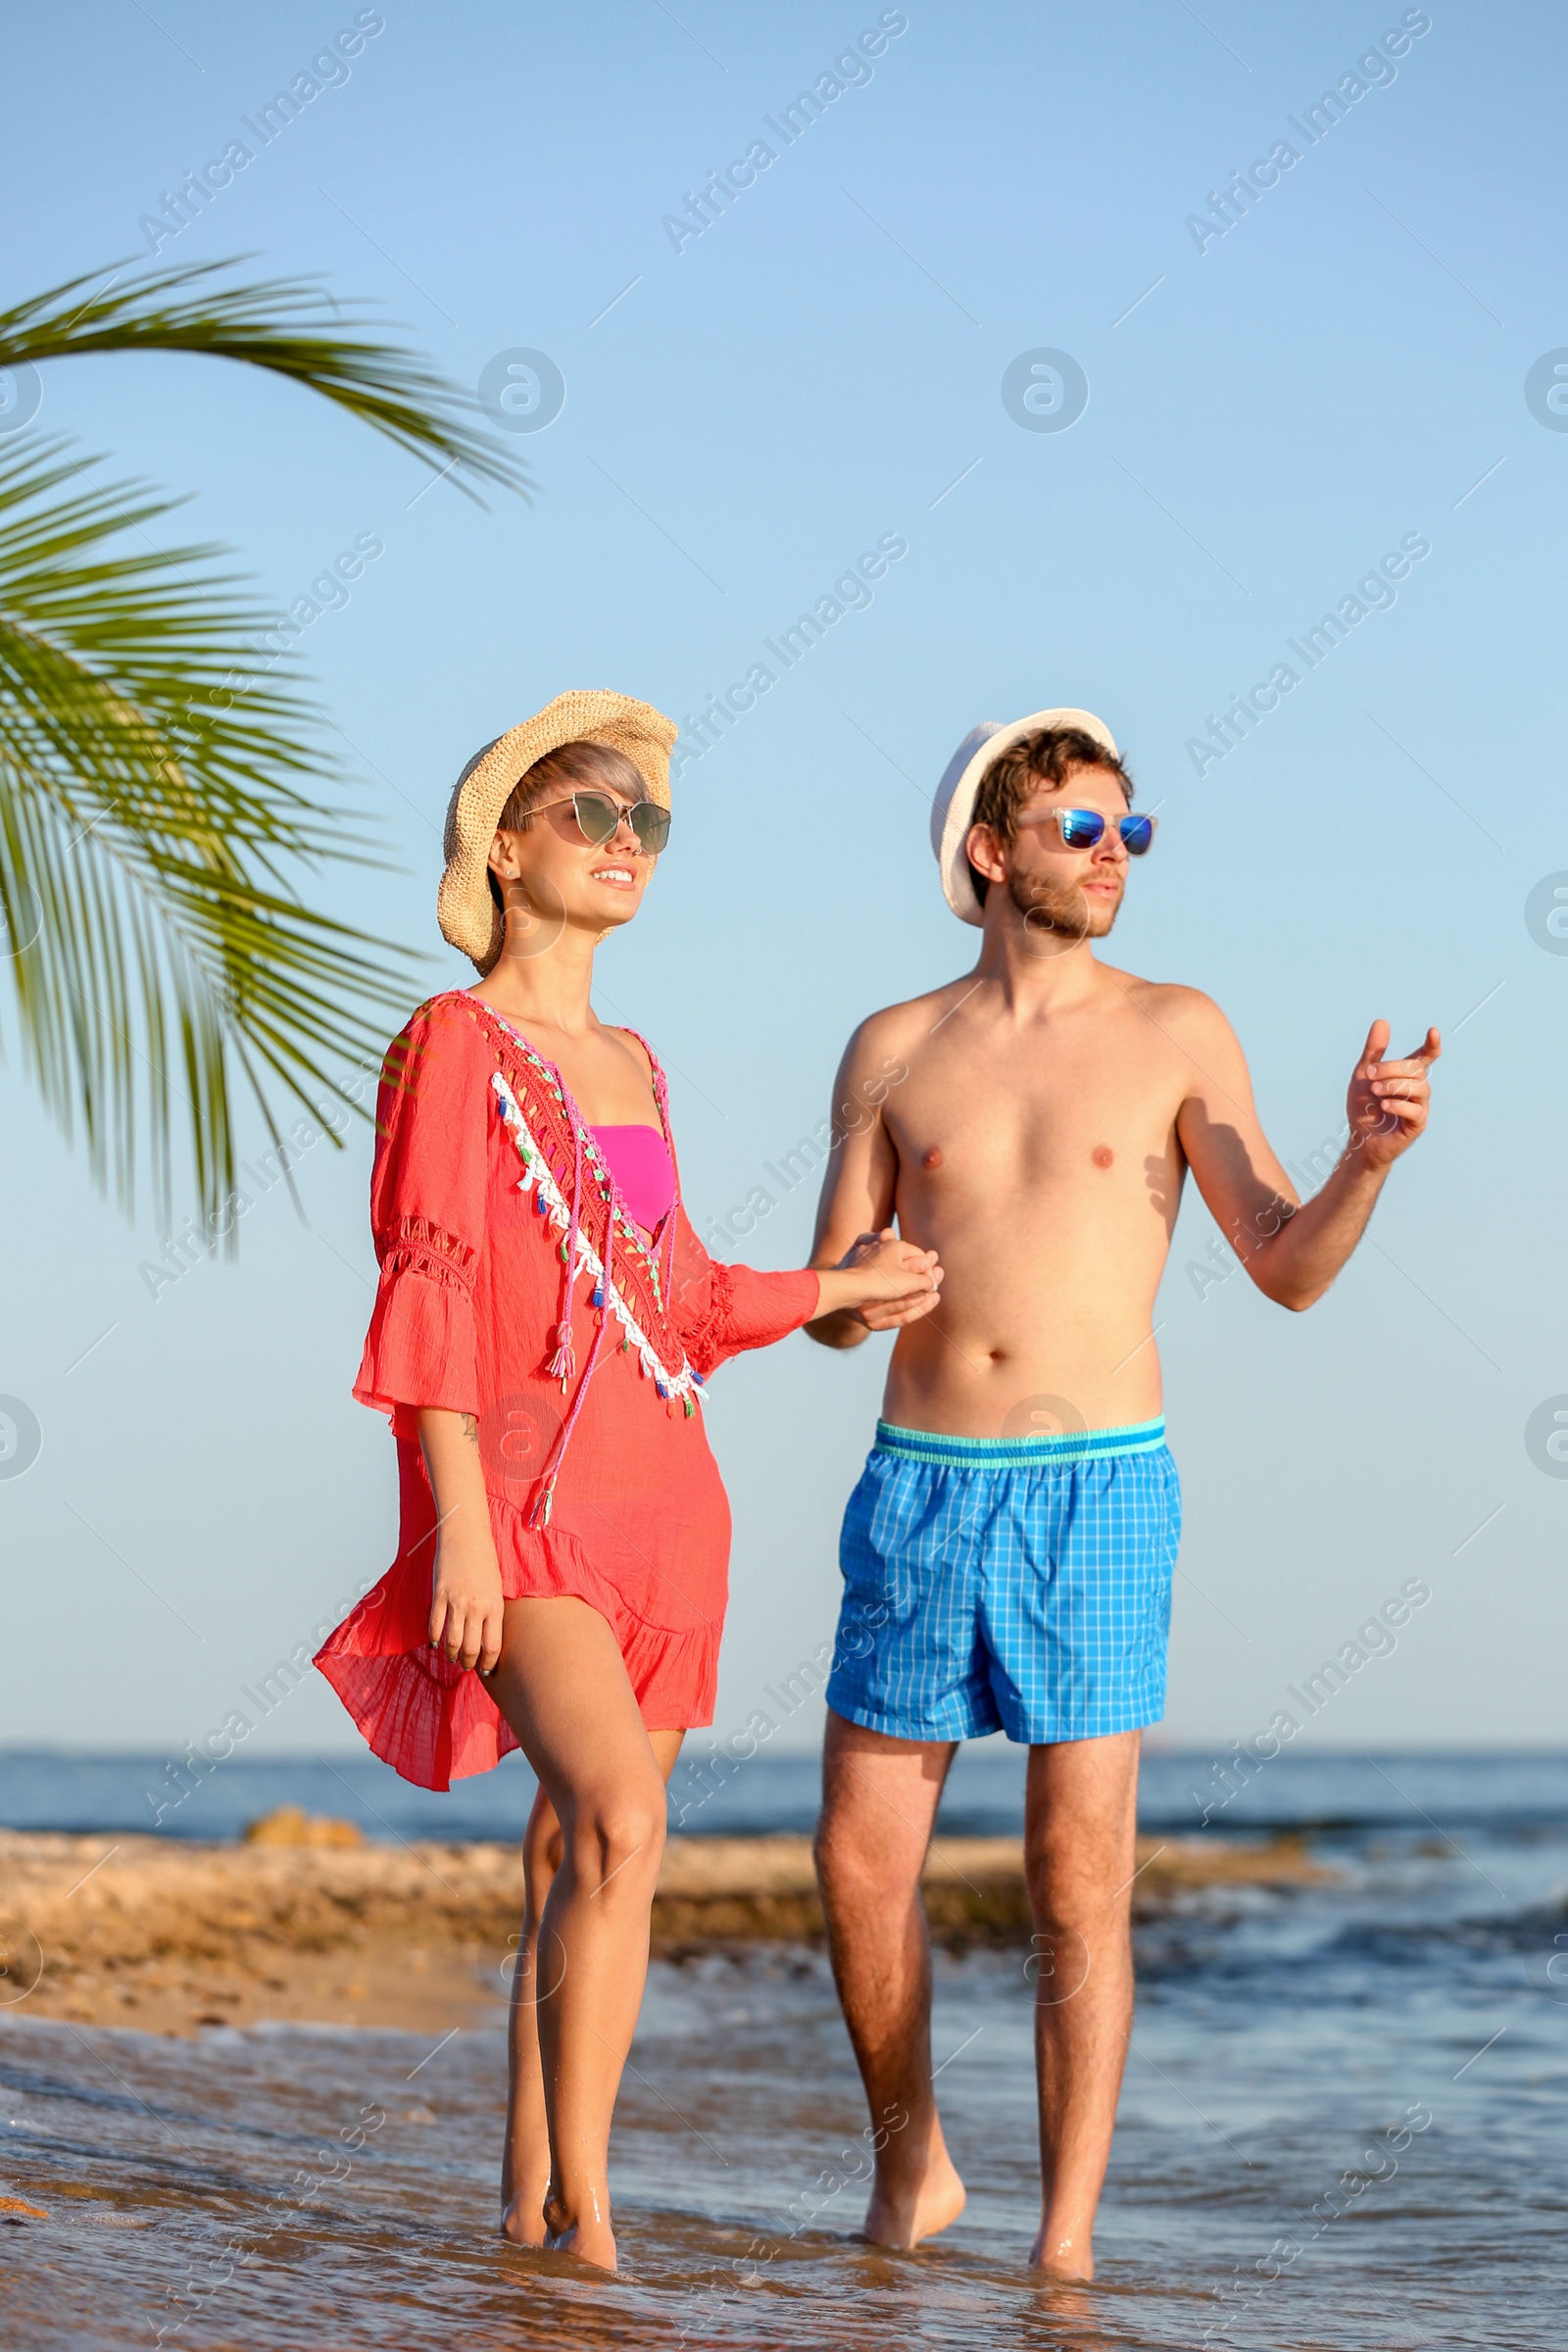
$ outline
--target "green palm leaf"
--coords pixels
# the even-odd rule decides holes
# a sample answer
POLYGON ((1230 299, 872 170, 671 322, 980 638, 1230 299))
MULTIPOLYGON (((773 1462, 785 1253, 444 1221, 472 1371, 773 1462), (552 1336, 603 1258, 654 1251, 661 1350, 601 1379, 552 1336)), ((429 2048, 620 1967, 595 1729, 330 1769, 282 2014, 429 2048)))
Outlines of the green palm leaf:
MULTIPOLYGON (((93 1174, 128 1207, 140 1158, 150 1156, 161 1213, 169 1219, 172 1138, 188 1137, 201 1214, 212 1219, 234 1184, 234 1077, 243 1072, 276 1144, 280 1106, 318 1102, 368 1064, 416 990, 413 958, 309 906, 298 884, 327 861, 374 862, 374 840, 351 802, 341 763, 320 749, 319 718, 285 670, 256 676, 255 639, 275 618, 206 547, 124 549, 177 504, 142 483, 96 486, 63 442, 24 437, 0 448, 0 905, 24 1064, 68 1135, 81 1135, 93 1174)), ((160 273, 72 307, 85 278, 0 316, 0 368, 88 350, 189 349, 272 367, 348 409, 407 448, 500 484, 526 486, 516 467, 456 415, 466 401, 416 360, 384 346, 299 330, 303 305, 319 299, 294 282, 209 291, 203 304, 170 302, 171 291, 212 274, 208 265, 160 273)))
POLYGON ((239 263, 219 261, 140 272, 122 285, 114 271, 98 292, 77 299, 101 272, 76 278, 0 314, 0 369, 91 353, 164 350, 228 359, 275 371, 323 396, 418 456, 438 459, 458 486, 474 495, 466 473, 528 496, 530 477, 501 441, 465 420, 480 412, 477 398, 453 386, 416 354, 343 329, 351 314, 316 280, 284 278, 222 286, 210 281, 239 263), (192 299, 173 299, 200 284, 203 292, 192 299))

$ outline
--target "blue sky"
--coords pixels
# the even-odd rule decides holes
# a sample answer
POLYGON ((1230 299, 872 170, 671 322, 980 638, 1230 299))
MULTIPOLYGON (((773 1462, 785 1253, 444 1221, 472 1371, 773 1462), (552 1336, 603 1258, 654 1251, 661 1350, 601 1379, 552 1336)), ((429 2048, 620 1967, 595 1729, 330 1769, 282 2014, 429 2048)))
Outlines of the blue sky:
MULTIPOLYGON (((1071 702, 1108 719, 1162 828, 1113 940, 1128 967, 1210 990, 1241 1033, 1275 1147, 1298 1165, 1339 1128, 1351 1059, 1378 1013, 1405 1049, 1435 1020, 1447 1035, 1431 1136, 1395 1174, 1368 1242, 1327 1300, 1300 1319, 1202 1271, 1215 1228, 1189 1196, 1156 1316, 1187 1512, 1164 1739, 1224 1751, 1413 1576, 1433 1596, 1302 1737, 1342 1743, 1557 1740, 1567 1488, 1526 1449, 1529 1417, 1568 1388, 1563 1323, 1561 1022, 1568 964, 1525 906, 1568 861, 1556 721, 1568 438, 1525 377, 1568 340, 1559 111, 1565 25, 1553 10, 1140 3, 1074 12, 606 1, 587 9, 123 6, 115 0, 16 24, 4 149, 7 300, 148 247, 142 221, 360 20, 355 55, 162 251, 166 261, 250 255, 376 302, 466 385, 518 350, 546 354, 565 391, 549 426, 514 437, 539 494, 478 510, 411 461, 278 383, 173 358, 51 367, 37 422, 194 499, 168 535, 227 541, 281 608, 360 539, 383 548, 301 646, 400 870, 334 875, 324 894, 377 936, 428 952, 429 986, 464 977, 433 923, 441 814, 472 750, 568 685, 614 685, 690 722, 880 541, 906 549, 680 778, 675 840, 639 924, 602 956, 602 1011, 646 1030, 670 1064, 687 1192, 706 1230, 822 1118, 836 1054, 862 1012, 966 968, 975 943, 945 910, 925 828, 935 779, 973 723, 1071 702), (1068 354, 1089 396, 1065 430, 1026 429, 1002 390, 1041 351, 1068 354), (1288 648, 1413 539, 1430 548, 1311 669, 1288 648), (1220 759, 1190 747, 1282 662, 1300 677, 1220 759), (690 199, 761 140, 775 155, 729 203, 695 235, 690 199), (767 124, 825 75, 844 86, 789 143, 767 124), (1245 206, 1212 201, 1273 154, 1245 206), (1322 92, 1342 92, 1341 119, 1307 136, 1322 92)), ((107 1207, 26 1092, 3 996, 10 1278, 0 1384, 38 1416, 43 1452, 0 1493, 10 1612, 3 1737, 179 1748, 391 1557, 392 1441, 348 1396, 371 1296, 365 1131, 301 1162, 304 1224, 276 1190, 244 1219, 241 1254, 148 1294, 158 1222, 107 1207)), ((737 1522, 719 1732, 832 1633, 837 1521, 875 1418, 885 1343, 837 1358, 798 1338, 717 1380, 710 1413, 737 1522)), ((256 1735, 256 1752, 354 1742, 325 1687, 298 1690, 256 1735)), ((805 1256, 813 1188, 798 1185, 759 1222, 744 1250, 767 1266, 805 1256)))

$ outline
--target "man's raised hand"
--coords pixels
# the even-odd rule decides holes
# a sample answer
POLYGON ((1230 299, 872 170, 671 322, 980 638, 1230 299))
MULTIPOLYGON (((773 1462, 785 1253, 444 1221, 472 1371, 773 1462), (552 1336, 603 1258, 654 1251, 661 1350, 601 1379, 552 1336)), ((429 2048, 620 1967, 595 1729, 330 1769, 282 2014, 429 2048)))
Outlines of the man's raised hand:
POLYGON ((1385 1171, 1424 1130, 1430 1110, 1430 1070, 1442 1052, 1439 1032, 1433 1027, 1413 1054, 1403 1058, 1384 1059, 1391 1033, 1387 1021, 1374 1020, 1349 1083, 1347 1101, 1350 1150, 1358 1155, 1363 1165, 1376 1172, 1385 1171))

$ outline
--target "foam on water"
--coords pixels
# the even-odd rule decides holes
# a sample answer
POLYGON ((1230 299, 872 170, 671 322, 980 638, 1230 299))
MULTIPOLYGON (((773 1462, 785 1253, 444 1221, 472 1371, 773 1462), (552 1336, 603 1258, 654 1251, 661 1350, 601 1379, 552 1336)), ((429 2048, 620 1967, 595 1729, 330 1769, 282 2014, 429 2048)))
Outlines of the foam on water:
POLYGON ((969 2209, 948 2236, 911 2258, 857 2244, 865 2159, 859 2087, 823 1960, 811 1952, 760 1948, 655 1970, 617 2118, 612 2169, 624 2275, 603 2282, 492 2238, 504 2079, 500 2019, 448 2040, 338 2028, 216 2029, 192 2043, 8 2017, 0 2034, 8 2193, 47 2210, 47 2223, 12 2214, 6 2341, 47 2352, 140 2344, 324 2349, 380 2342, 408 2352, 542 2344, 842 2347, 1260 2347, 1273 2352, 1486 2345, 1534 2352, 1559 2339, 1568 1992, 1547 1971, 1568 1945, 1568 1823, 1559 1765, 1498 1764, 1485 1820, 1486 1773, 1467 1766, 1468 1826, 1444 1838, 1423 1769, 1407 1758, 1394 1774, 1420 1805, 1401 1825, 1363 1787, 1364 1820, 1312 1838, 1334 1880, 1295 1890, 1211 1889, 1140 1930, 1140 2001, 1099 2237, 1102 2278, 1086 2293, 1035 2285, 1022 2268, 1036 2213, 1030 1986, 1018 1952, 938 1957, 934 2029, 948 2135, 972 2189, 969 2209))

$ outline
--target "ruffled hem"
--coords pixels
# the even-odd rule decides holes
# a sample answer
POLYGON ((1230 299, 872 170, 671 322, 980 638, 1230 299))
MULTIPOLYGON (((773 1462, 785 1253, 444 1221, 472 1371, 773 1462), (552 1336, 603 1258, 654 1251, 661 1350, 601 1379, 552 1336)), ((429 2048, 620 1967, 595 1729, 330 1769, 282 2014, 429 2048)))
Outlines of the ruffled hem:
POLYGON ((775 1344, 816 1316, 821 1287, 815 1270, 802 1269, 774 1273, 710 1260, 707 1270, 708 1299, 682 1331, 689 1361, 705 1380, 732 1355, 775 1344))
POLYGON ((414 1434, 405 1424, 410 1413, 426 1406, 472 1413, 477 1411, 475 1324, 471 1297, 459 1283, 416 1262, 389 1262, 383 1269, 354 1393, 358 1400, 388 1415, 399 1435, 414 1434))
MULTIPOLYGON (((401 1558, 325 1642, 315 1658, 375 1754, 414 1785, 446 1791, 454 1781, 491 1770, 519 1743, 475 1672, 451 1663, 428 1646, 428 1570, 401 1558)), ((643 1623, 565 1531, 542 1530, 499 1546, 505 1598, 574 1596, 599 1610, 617 1642, 644 1723, 649 1730, 700 1728, 712 1723, 721 1626, 703 1623, 683 1632, 643 1623)))

